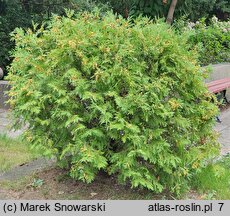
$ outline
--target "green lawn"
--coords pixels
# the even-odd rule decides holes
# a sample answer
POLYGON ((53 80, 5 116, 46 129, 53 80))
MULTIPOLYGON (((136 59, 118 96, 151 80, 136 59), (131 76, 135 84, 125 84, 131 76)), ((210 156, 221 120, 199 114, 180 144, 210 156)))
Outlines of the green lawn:
POLYGON ((11 169, 11 168, 21 164, 32 160, 38 157, 39 155, 33 151, 29 149, 29 146, 19 138, 15 139, 10 138, 5 135, 1 134, 0 135, 0 172, 3 172, 8 170, 11 169))
POLYGON ((193 179, 193 183, 192 183, 195 189, 202 194, 204 194, 205 199, 212 199, 229 200, 230 198, 230 155, 227 155, 217 162, 211 165, 209 165, 205 168, 193 179))

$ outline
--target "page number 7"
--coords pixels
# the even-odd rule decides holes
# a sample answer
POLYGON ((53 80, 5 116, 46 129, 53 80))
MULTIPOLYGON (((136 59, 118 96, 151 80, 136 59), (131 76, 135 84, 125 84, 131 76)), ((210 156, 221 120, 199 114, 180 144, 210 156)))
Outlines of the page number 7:
POLYGON ((221 211, 224 204, 225 203, 217 203, 220 205, 219 210, 220 211, 221 211))

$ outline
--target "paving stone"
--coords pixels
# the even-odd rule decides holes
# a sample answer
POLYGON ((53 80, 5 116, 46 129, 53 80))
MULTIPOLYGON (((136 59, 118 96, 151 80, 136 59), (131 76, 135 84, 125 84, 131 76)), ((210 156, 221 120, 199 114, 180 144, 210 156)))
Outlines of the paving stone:
POLYGON ((45 168, 53 166, 55 164, 55 160, 49 160, 44 158, 40 158, 33 161, 22 165, 23 166, 16 167, 7 172, 3 173, 0 173, 0 181, 5 180, 15 180, 19 179, 28 175, 31 175, 36 172, 45 168))
POLYGON ((222 122, 220 123, 216 123, 215 130, 219 132, 220 133, 219 142, 221 143, 222 147, 221 154, 225 154, 230 153, 230 108, 228 108, 228 109, 221 112, 220 114, 220 118, 222 122))

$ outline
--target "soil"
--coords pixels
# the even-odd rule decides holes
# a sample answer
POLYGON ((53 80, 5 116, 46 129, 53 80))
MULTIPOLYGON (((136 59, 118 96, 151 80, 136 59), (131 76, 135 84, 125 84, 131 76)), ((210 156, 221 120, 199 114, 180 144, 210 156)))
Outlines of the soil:
MULTIPOLYGON (((22 186, 17 189, 0 189, 0 200, 3 199, 38 200, 57 200, 90 200, 94 199, 99 200, 153 200, 172 199, 176 199, 168 193, 163 193, 159 195, 156 195, 146 190, 142 190, 130 189, 130 185, 120 185, 117 181, 113 176, 109 176, 104 173, 100 173, 96 178, 94 182, 90 184, 87 184, 83 182, 74 180, 68 176, 67 171, 56 167, 52 167, 38 172, 22 186), (34 186, 32 183, 34 178, 42 180, 43 184, 39 186, 34 186)), ((201 199, 199 195, 195 191, 191 191, 185 199, 201 199)), ((1 186, 1 180, 0 183, 1 186)))
MULTIPOLYGON (((34 187, 29 183, 21 190, 0 190, 1 197, 8 199, 29 199, 27 200, 40 199, 44 200, 47 199, 87 199, 85 200, 94 199, 110 199, 120 194, 120 190, 123 190, 126 194, 128 187, 118 185, 114 178, 101 173, 92 184, 87 184, 79 181, 75 181, 68 176, 66 171, 55 167, 38 172, 36 175, 36 179, 43 179, 43 185, 38 187, 34 187)), ((121 195, 124 196, 124 193, 121 195)))

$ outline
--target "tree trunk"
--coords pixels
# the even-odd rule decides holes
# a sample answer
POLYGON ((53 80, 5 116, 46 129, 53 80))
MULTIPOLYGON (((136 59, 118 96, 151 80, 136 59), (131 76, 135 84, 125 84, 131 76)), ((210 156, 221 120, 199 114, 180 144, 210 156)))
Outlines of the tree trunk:
POLYGON ((166 23, 167 22, 168 24, 172 24, 173 18, 173 16, 177 2, 177 0, 172 0, 169 10, 167 17, 166 23))

